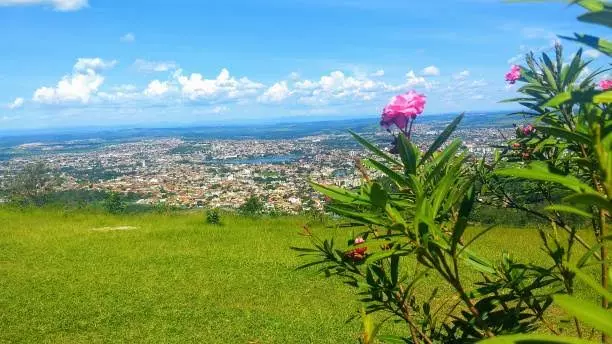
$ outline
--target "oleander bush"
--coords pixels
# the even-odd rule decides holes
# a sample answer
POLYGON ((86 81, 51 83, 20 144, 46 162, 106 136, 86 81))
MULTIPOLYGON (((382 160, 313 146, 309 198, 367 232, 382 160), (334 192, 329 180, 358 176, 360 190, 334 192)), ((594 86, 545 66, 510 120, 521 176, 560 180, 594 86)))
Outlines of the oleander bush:
MULTIPOLYGON (((361 343, 467 343, 484 341, 488 343, 583 343, 598 336, 603 344, 612 333, 612 315, 609 309, 609 241, 608 224, 612 207, 612 80, 598 80, 608 69, 587 70, 592 61, 584 60, 581 49, 566 62, 561 45, 557 43, 553 56, 528 54, 523 65, 514 65, 506 75, 507 82, 518 86, 519 97, 507 100, 526 108, 515 114, 528 122, 517 128, 516 134, 491 157, 477 158, 469 154, 459 139, 448 140, 464 116, 458 116, 426 150, 422 151, 411 140, 413 125, 425 107, 426 97, 413 91, 394 97, 382 113, 381 124, 393 136, 393 146, 383 150, 353 132, 354 137, 370 153, 355 164, 362 177, 361 189, 353 190, 312 182, 312 187, 327 197, 326 209, 346 219, 345 226, 355 237, 345 243, 319 237, 306 227, 303 232, 311 241, 311 247, 293 248, 310 259, 303 267, 317 266, 328 276, 336 276, 358 291, 363 305, 361 343), (465 236, 469 220, 474 218, 474 209, 483 206, 510 210, 540 221, 540 246, 549 258, 548 263, 534 263, 525 257, 502 254, 496 262, 486 259, 471 249, 494 225, 469 238, 465 236), (415 290, 428 274, 436 274, 444 284, 431 287, 431 295, 418 295, 415 290), (602 296, 598 306, 576 299, 576 288, 591 288, 602 296), (385 321, 405 322, 405 335, 388 337, 380 332, 385 321), (553 309, 571 316, 572 332, 563 332, 550 318, 553 309), (450 296, 441 298, 439 289, 452 290, 450 296), (392 183, 392 188, 382 185, 380 175, 392 183), (372 313, 385 313, 383 317, 374 317, 372 313), (467 276, 480 276, 475 281, 467 276)), ((609 4, 596 0, 574 2, 588 10, 579 20, 611 26, 612 13, 609 4)), ((577 34, 572 40, 587 44, 610 56, 610 42, 577 34)))

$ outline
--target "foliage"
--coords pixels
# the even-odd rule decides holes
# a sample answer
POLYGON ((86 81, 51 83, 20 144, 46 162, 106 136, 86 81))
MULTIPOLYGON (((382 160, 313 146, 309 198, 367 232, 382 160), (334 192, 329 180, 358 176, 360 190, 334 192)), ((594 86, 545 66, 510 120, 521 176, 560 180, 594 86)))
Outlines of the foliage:
POLYGON ((104 202, 104 207, 109 213, 114 214, 119 214, 125 212, 127 206, 125 202, 119 193, 113 192, 114 193, 109 193, 105 201, 104 202))
POLYGON ((243 214, 252 216, 262 214, 264 210, 264 204, 258 196, 252 195, 238 208, 239 212, 243 214))
POLYGON ((221 216, 218 210, 216 209, 211 209, 206 212, 206 222, 209 224, 217 225, 221 224, 221 216))
POLYGON ((10 201, 23 205, 42 205, 46 203, 45 195, 51 192, 61 183, 61 179, 50 169, 42 162, 36 162, 27 165, 19 172, 14 175, 8 182, 4 191, 10 201))
MULTIPOLYGON (((303 266, 317 266, 329 276, 339 276, 349 285, 358 289, 363 303, 361 343, 374 343, 376 339, 391 343, 463 343, 483 340, 493 343, 548 342, 548 336, 530 334, 536 330, 555 334, 555 342, 583 343, 589 326, 600 331, 605 344, 611 326, 608 305, 608 225, 612 203, 612 118, 610 91, 595 89, 595 80, 605 69, 586 72, 590 61, 584 61, 580 49, 566 65, 562 47, 557 44, 553 58, 544 53, 539 59, 532 53, 526 57, 525 66, 514 66, 511 82, 519 81, 524 84, 517 90, 522 96, 509 100, 527 108, 517 113, 534 122, 517 129, 517 134, 491 159, 478 161, 463 149, 460 141, 446 142, 461 120, 461 115, 423 152, 410 139, 410 131, 396 135, 394 147, 387 152, 353 133, 354 138, 372 154, 358 163, 357 169, 362 173, 362 187, 358 190, 347 190, 335 186, 312 183, 315 189, 330 199, 326 208, 349 221, 345 226, 356 233, 346 246, 331 239, 321 239, 307 229, 313 248, 294 248, 312 260, 303 266), (521 256, 515 257, 504 254, 495 263, 477 254, 470 247, 482 237, 464 238, 469 219, 475 219, 474 208, 499 208, 522 213, 545 224, 550 224, 551 229, 539 228, 541 249, 549 256, 548 262, 537 264, 521 256), (576 338, 562 339, 558 328, 550 323, 548 311, 553 302, 573 315, 576 338), (389 319, 406 323, 406 333, 399 337, 380 336, 381 323, 375 323, 371 313, 386 313, 389 319), (603 293, 601 308, 578 303, 575 298, 576 290, 586 284, 603 293), (417 293, 416 287, 430 272, 438 275, 444 284, 433 289, 428 297, 417 293), (600 285, 584 277, 588 266, 599 266, 600 285), (435 302, 439 288, 451 288, 455 296, 441 303, 435 302), (480 274, 479 280, 467 284, 463 276, 474 273, 480 274), (368 168, 384 178, 371 178, 368 168), (391 187, 381 184, 380 180, 392 181, 391 187), (578 231, 578 226, 587 227, 587 234, 578 231), (595 236, 595 242, 587 241, 584 236, 595 236)), ((578 1, 582 5, 590 1, 578 1)))

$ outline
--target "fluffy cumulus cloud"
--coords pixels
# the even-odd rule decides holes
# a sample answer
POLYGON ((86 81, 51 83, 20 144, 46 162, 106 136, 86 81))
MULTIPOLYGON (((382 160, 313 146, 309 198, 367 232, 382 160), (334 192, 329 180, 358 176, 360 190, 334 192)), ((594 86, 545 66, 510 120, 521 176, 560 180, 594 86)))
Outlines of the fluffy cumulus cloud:
POLYGON ((41 87, 34 92, 33 99, 35 102, 51 104, 67 102, 75 102, 88 103, 90 100, 92 95, 97 91, 104 81, 104 77, 103 77, 92 70, 82 73, 77 73, 69 76, 65 76, 59 81, 55 87, 41 87))
POLYGON ((24 99, 20 97, 18 97, 12 102, 7 105, 7 108, 11 109, 11 110, 19 108, 23 106, 24 104, 24 99))
POLYGON ((131 43, 135 42, 136 38, 134 34, 130 32, 131 33, 127 33, 120 37, 120 41, 124 43, 131 43))
POLYGON ((50 6, 58 11, 74 11, 79 10, 88 6, 88 0, 0 0, 0 6, 8 6, 31 5, 39 5, 50 6))
POLYGON ((261 102, 268 103, 280 102, 284 100, 289 97, 293 93, 289 89, 286 81, 282 81, 276 83, 265 91, 257 100, 261 102))
POLYGON ((145 95, 151 97, 158 97, 163 95, 167 93, 170 89, 170 87, 169 82, 165 81, 165 82, 157 80, 152 80, 148 85, 144 92, 145 95))
POLYGON ((36 102, 50 104, 55 104, 67 102, 77 102, 85 104, 89 102, 94 94, 97 92, 104 81, 104 77, 98 73, 101 70, 111 68, 118 62, 114 61, 107 61, 100 58, 79 58, 73 68, 73 74, 64 76, 55 86, 42 87, 36 90, 32 98, 36 102))
POLYGON ((204 99, 213 100, 217 100, 221 98, 235 99, 255 95, 262 89, 266 87, 262 84, 243 77, 238 79, 231 76, 228 70, 224 68, 215 79, 206 79, 201 73, 193 73, 188 76, 183 75, 181 70, 175 71, 174 76, 179 86, 182 95, 192 100, 204 99))
POLYGON ((78 72, 89 71, 87 70, 98 71, 112 68, 117 65, 117 60, 104 60, 98 57, 94 58, 78 58, 74 66, 74 70, 78 72))
POLYGON ((145 73, 162 72, 166 72, 175 70, 179 67, 175 62, 171 61, 150 61, 142 59, 136 59, 133 65, 137 70, 145 73))
POLYGON ((406 82, 403 86, 404 88, 423 87, 427 89, 431 89, 433 87, 433 83, 428 81, 425 77, 421 76, 417 76, 415 72, 412 70, 406 74, 406 82))
POLYGON ((439 76, 440 74, 440 69, 437 67, 433 65, 426 67, 422 70, 421 74, 425 76, 439 76))
MULTIPOLYGON (((440 74, 437 67, 426 69, 420 74, 411 69, 400 79, 387 76, 382 69, 374 72, 349 73, 338 70, 313 78, 305 78, 295 73, 265 84, 246 77, 234 76, 225 67, 215 76, 206 76, 198 72, 184 72, 176 63, 142 60, 136 60, 131 67, 144 72, 169 72, 167 78, 153 78, 142 84, 127 83, 112 85, 105 84, 104 72, 117 65, 117 61, 95 57, 78 59, 70 72, 53 85, 46 85, 35 90, 32 97, 33 103, 46 104, 62 104, 66 107, 74 106, 111 107, 118 110, 125 109, 141 111, 149 105, 157 107, 191 107, 208 114, 225 112, 233 104, 239 104, 243 107, 258 103, 265 107, 279 106, 289 112, 311 113, 371 106, 383 104, 390 96, 414 89, 428 93, 434 99, 442 94, 457 94, 457 89, 464 93, 455 96, 464 99, 478 99, 472 97, 483 93, 481 89, 488 84, 483 80, 472 80, 467 70, 443 77, 429 78, 440 74)), ((5 106, 15 108, 31 104, 21 99, 5 106)), ((456 100, 448 98, 449 102, 456 100)))

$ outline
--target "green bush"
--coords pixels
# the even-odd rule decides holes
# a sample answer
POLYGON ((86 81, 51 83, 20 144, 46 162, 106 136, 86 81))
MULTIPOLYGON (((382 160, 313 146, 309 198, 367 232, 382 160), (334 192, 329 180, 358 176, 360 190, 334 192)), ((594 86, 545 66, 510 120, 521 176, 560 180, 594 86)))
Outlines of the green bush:
POLYGON ((119 214, 125 212, 127 206, 125 202, 119 193, 113 193, 110 193, 104 202, 104 207, 106 211, 112 214, 119 214))
POLYGON ((217 225, 221 224, 221 216, 218 210, 216 209, 211 209, 206 212, 206 221, 208 224, 217 225))

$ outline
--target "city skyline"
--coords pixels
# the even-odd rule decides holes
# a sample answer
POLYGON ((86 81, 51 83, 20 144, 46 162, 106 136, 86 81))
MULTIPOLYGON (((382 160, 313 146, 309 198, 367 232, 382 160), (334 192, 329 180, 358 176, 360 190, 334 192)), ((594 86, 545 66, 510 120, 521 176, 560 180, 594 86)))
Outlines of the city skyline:
MULTIPOLYGON (((600 29, 574 21, 580 9, 557 3, 514 4, 485 0, 463 0, 417 4, 391 0, 374 3, 359 0, 328 3, 321 1, 257 1, 233 0, 220 3, 181 1, 156 3, 83 0, 0 0, 0 40, 7 48, 0 62, 0 126, 5 130, 94 126, 144 126, 269 121, 304 118, 338 118, 376 116, 391 95, 414 89, 426 94, 429 99, 424 116, 441 113, 508 109, 500 100, 512 97, 515 89, 505 84, 503 74, 528 51, 542 52, 551 49, 559 34, 582 32, 602 33, 600 29)), ((563 41, 568 56, 578 49, 576 45, 563 41)), ((596 59, 600 56, 595 50, 585 49, 585 56, 596 59)))

